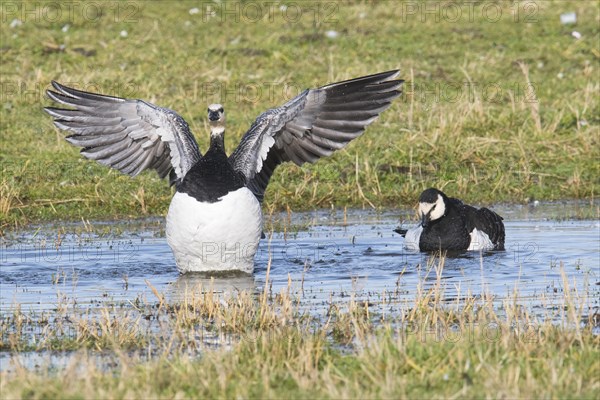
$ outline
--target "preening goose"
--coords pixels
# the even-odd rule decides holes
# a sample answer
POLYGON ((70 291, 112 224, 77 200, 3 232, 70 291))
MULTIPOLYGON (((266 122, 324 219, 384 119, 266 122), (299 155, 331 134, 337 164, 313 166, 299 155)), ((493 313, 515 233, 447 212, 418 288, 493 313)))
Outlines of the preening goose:
POLYGON ((397 228, 395 231, 405 237, 405 247, 412 250, 429 251, 448 250, 461 251, 465 250, 470 251, 504 250, 505 236, 505 231, 502 217, 487 208, 477 209, 454 198, 450 198, 442 192, 433 187, 422 192, 419 199, 418 211, 421 221, 417 227, 407 230, 397 228))
POLYGON ((397 80, 398 71, 394 70, 331 84, 319 88, 306 90, 280 107, 267 110, 258 117, 243 137, 238 147, 227 157, 224 146, 225 112, 220 104, 212 104, 207 108, 211 131, 210 148, 202 155, 186 121, 174 111, 140 100, 127 99, 84 92, 52 82, 55 91, 49 90, 46 94, 56 102, 72 108, 68 109, 48 107, 44 109, 53 117, 57 127, 72 134, 66 138, 71 144, 81 147, 84 156, 134 177, 147 168, 156 170, 161 178, 169 175, 170 181, 176 188, 167 216, 166 235, 180 272, 230 270, 253 271, 255 255, 262 231, 261 203, 268 183, 276 167, 287 160, 301 166, 305 162, 311 163, 342 148, 361 134, 401 93, 402 80, 397 80))

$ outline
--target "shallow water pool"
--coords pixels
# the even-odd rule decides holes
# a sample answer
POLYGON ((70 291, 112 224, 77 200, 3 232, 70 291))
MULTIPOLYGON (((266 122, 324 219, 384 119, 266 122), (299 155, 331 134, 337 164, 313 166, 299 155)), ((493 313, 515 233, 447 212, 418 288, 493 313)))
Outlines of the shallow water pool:
MULTIPOLYGON (((157 218, 130 223, 101 223, 64 225, 60 227, 44 226, 3 239, 0 257, 0 310, 4 313, 20 303, 22 311, 54 309, 61 304, 76 303, 80 306, 96 307, 107 302, 131 302, 138 298, 152 296, 150 286, 176 297, 187 286, 201 282, 220 291, 249 289, 263 291, 270 259, 269 284, 274 294, 288 287, 289 281, 299 295, 302 309, 317 313, 325 309, 331 302, 352 296, 376 304, 386 293, 411 299, 421 282, 434 284, 437 280, 436 267, 439 263, 429 255, 403 249, 403 239, 392 231, 402 220, 410 220, 411 212, 406 210, 380 213, 371 211, 354 210, 347 213, 324 211, 277 215, 266 220, 279 227, 262 240, 256 258, 254 274, 209 277, 196 274, 179 275, 164 235, 164 222, 157 218)), ((567 202, 541 204, 537 206, 498 206, 493 208, 506 219, 506 251, 485 253, 474 252, 446 258, 441 276, 447 302, 468 294, 490 294, 500 301, 516 294, 542 313, 559 305, 566 289, 588 297, 590 308, 598 308, 600 301, 600 222, 594 216, 595 204, 567 202), (578 219, 584 214, 589 219, 578 219)))

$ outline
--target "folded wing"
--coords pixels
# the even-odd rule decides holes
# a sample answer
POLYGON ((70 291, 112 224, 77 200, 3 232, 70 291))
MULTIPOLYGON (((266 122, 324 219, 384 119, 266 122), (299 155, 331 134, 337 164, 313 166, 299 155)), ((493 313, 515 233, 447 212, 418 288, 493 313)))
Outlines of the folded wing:
POLYGON ((497 250, 503 250, 505 243, 505 230, 502 217, 487 208, 482 208, 477 211, 477 217, 475 221, 475 226, 477 229, 486 233, 497 250))
POLYGON ((401 86, 403 81, 394 79, 400 71, 395 70, 331 84, 315 89, 307 90, 280 107, 269 110, 259 116, 245 135, 237 149, 230 155, 230 161, 234 168, 246 177, 247 185, 261 202, 266 188, 276 167, 283 162, 290 161, 300 166, 306 162, 313 163, 322 157, 329 156, 335 151, 343 148, 352 140, 361 135, 365 128, 390 106, 392 100, 401 94, 401 86))
POLYGON ((201 157, 198 146, 185 120, 174 111, 139 100, 133 100, 84 92, 67 87, 53 81, 52 85, 56 91, 48 90, 47 95, 54 101, 73 108, 67 109, 49 107, 44 110, 54 118, 54 123, 58 128, 73 133, 65 139, 72 144, 82 148, 81 153, 86 157, 134 177, 147 168, 156 170, 162 179, 171 172, 171 184, 180 182, 188 171, 201 157))

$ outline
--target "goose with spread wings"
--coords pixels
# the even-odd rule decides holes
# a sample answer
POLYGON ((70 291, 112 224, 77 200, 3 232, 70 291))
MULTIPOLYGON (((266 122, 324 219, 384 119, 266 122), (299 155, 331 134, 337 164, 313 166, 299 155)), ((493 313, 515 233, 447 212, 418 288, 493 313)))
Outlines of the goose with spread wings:
POLYGON ((127 99, 85 92, 52 82, 53 90, 46 91, 50 99, 69 108, 46 107, 45 111, 52 116, 57 127, 70 133, 65 140, 81 149, 81 155, 134 177, 146 169, 155 169, 161 178, 168 176, 176 191, 172 199, 166 219, 166 235, 180 272, 238 270, 251 273, 254 267, 254 258, 262 232, 262 218, 261 205, 267 185, 276 167, 283 162, 292 162, 298 165, 312 163, 343 148, 380 115, 401 92, 402 80, 396 79, 398 71, 394 70, 331 84, 314 89, 307 89, 280 107, 267 110, 256 119, 230 156, 226 155, 224 144, 225 112, 220 104, 209 104, 210 146, 206 153, 202 154, 185 120, 175 112, 141 100, 127 99))

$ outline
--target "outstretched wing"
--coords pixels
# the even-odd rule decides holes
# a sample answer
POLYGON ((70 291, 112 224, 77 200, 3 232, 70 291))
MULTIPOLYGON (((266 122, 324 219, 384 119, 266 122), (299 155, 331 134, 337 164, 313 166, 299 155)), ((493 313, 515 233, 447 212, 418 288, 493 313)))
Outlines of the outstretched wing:
POLYGON ((307 90, 280 107, 268 110, 259 116, 242 139, 240 145, 231 155, 229 159, 234 168, 246 177, 247 185, 261 202, 266 188, 274 169, 283 162, 291 161, 298 165, 308 162, 312 163, 344 147, 352 140, 361 135, 365 128, 377 118, 379 114, 390 106, 392 100, 401 94, 401 85, 403 81, 394 79, 400 71, 395 70, 327 85, 316 89, 307 90))
POLYGON ((45 111, 54 118, 54 123, 58 128, 73 133, 65 139, 73 145, 82 147, 81 154, 88 158, 132 176, 136 176, 145 169, 155 169, 162 179, 172 171, 171 184, 180 182, 188 171, 202 156, 186 121, 174 111, 139 100, 133 100, 84 92, 67 87, 53 81, 52 85, 57 91, 48 90, 47 95, 56 102, 72 107, 73 109, 46 107, 45 111))

